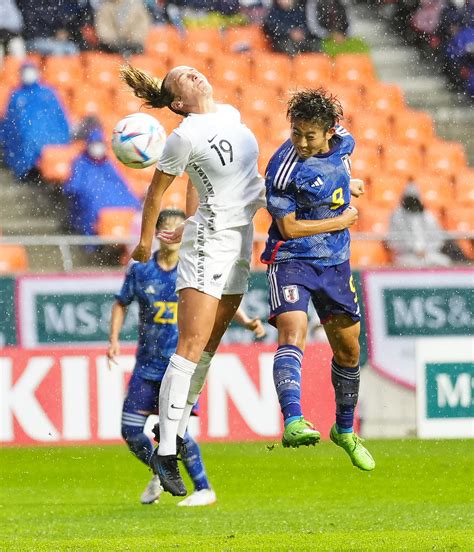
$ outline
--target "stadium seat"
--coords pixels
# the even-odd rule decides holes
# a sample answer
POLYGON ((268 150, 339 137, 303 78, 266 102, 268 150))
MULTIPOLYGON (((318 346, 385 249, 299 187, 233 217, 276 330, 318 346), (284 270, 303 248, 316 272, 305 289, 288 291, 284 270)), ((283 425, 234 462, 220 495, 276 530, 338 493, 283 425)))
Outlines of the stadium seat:
POLYGON ((168 71, 167 61, 156 56, 150 55, 134 55, 130 57, 129 61, 132 66, 146 71, 151 74, 160 78, 164 77, 168 71))
POLYGON ((446 211, 444 219, 445 221, 445 226, 447 230, 461 232, 474 232, 474 211, 468 207, 451 207, 446 211))
POLYGON ((456 199, 458 204, 463 204, 467 203, 474 204, 474 169, 468 169, 456 174, 455 181, 456 199))
POLYGON ((131 90, 118 89, 113 96, 113 115, 117 123, 122 118, 129 114, 141 111, 156 116, 153 112, 143 106, 144 104, 144 100, 136 97, 131 90))
POLYGON ((211 56, 207 54, 193 53, 192 58, 189 53, 177 52, 169 54, 169 69, 179 66, 191 66, 199 71, 208 78, 213 85, 212 70, 212 65, 211 56))
POLYGON ((151 112, 156 119, 158 119, 165 129, 168 134, 172 132, 180 124, 183 119, 182 117, 174 113, 165 107, 164 109, 155 110, 151 112))
POLYGON ((240 101, 240 98, 237 86, 232 84, 229 85, 225 83, 213 84, 213 96, 216 101, 220 103, 229 103, 237 107, 240 101))
POLYGON ((85 66, 84 70, 85 84, 94 87, 104 87, 115 90, 123 86, 119 72, 120 66, 124 64, 124 60, 121 56, 110 54, 104 54, 96 52, 86 52, 81 55, 83 55, 85 66))
POLYGON ((245 87, 247 83, 251 81, 251 62, 249 56, 245 54, 235 54, 215 58, 213 61, 213 73, 220 76, 216 84, 233 86, 241 89, 245 87))
POLYGON ((396 142, 409 144, 413 146, 428 146, 433 140, 435 133, 432 117, 427 113, 419 111, 407 110, 398 112, 394 118, 394 130, 393 137, 396 142))
POLYGON ((389 115, 393 115, 405 109, 405 103, 402 91, 400 86, 379 82, 372 82, 364 91, 364 106, 370 111, 374 110, 378 112, 383 112, 389 115))
POLYGON ((324 54, 314 53, 300 54, 293 59, 293 70, 292 83, 298 87, 317 87, 322 86, 326 88, 331 86, 333 67, 330 57, 324 54))
POLYGON ((74 88, 70 106, 70 108, 74 116, 79 119, 87 115, 95 115, 100 118, 103 115, 113 112, 113 96, 110 89, 90 86, 82 86, 74 88))
POLYGON ((364 88, 371 86, 375 79, 374 67, 371 57, 366 54, 340 54, 335 58, 334 71, 334 75, 337 82, 342 83, 356 83, 360 85, 364 88))
POLYGON ((266 116, 270 118, 272 114, 284 108, 284 105, 281 103, 276 95, 274 90, 257 85, 250 85, 250 84, 242 89, 240 96, 240 109, 243 115, 248 114, 252 115, 254 114, 266 116))
POLYGON ((1 86, 0 89, 0 118, 2 118, 3 117, 8 106, 9 101, 11 96, 12 90, 13 89, 8 86, 1 86))
POLYGON ((393 174, 388 174, 382 171, 382 172, 375 174, 371 177, 370 198, 373 203, 380 207, 394 209, 399 204, 402 193, 407 183, 406 178, 393 174))
POLYGON ((44 180, 53 184, 63 184, 70 177, 71 171, 71 166, 73 161, 80 153, 84 147, 83 142, 76 142, 66 145, 48 145, 43 147, 37 166, 44 180))
POLYGON ((364 180, 370 177, 371 174, 380 172, 380 157, 375 147, 366 145, 356 145, 354 152, 351 157, 352 165, 352 176, 355 178, 360 178, 364 180))
POLYGON ((268 163, 278 147, 272 143, 262 142, 264 143, 259 144, 260 151, 258 159, 258 167, 260 175, 264 175, 268 163))
POLYGON ((189 55, 204 55, 213 57, 222 53, 224 46, 224 41, 221 33, 218 28, 209 28, 204 27, 200 28, 196 28, 188 29, 183 37, 183 50, 189 55))
POLYGON ((390 125, 387 118, 379 114, 369 113, 362 113, 358 116, 353 118, 351 130, 357 142, 364 142, 379 147, 390 141, 390 136, 391 132, 390 125))
POLYGON ((77 84, 83 82, 83 68, 80 56, 51 56, 46 58, 43 73, 43 78, 46 83, 53 87, 58 91, 62 91, 67 90, 68 92, 72 91, 77 84))
POLYGON ((383 163, 384 170, 416 179, 417 175, 421 173, 423 168, 423 160, 420 151, 410 146, 394 144, 389 144, 384 148, 383 163))
POLYGON ((11 244, 0 244, 0 273, 4 274, 7 273, 23 272, 28 270, 28 255, 25 247, 21 245, 11 244))
POLYGON ((287 89, 292 77, 292 66, 290 58, 288 56, 281 54, 260 53, 253 56, 252 75, 252 82, 264 86, 269 86, 275 89, 287 89))
POLYGON ((382 207, 371 202, 370 205, 367 205, 360 214, 359 221, 359 227, 361 231, 367 232, 371 232, 379 234, 384 234, 388 231, 390 219, 393 209, 382 207))
MULTIPOLYGON (((331 85, 329 90, 341 103, 343 110, 345 119, 351 119, 356 115, 361 112, 362 102, 362 95, 360 89, 348 83, 344 85, 338 84, 331 85)), ((342 120, 341 123, 344 127, 345 120, 342 120)))
POLYGON ((182 42, 180 34, 177 28, 172 25, 165 25, 161 26, 153 26, 148 32, 145 43, 145 54, 156 57, 161 61, 168 60, 169 56, 182 50, 182 42))
POLYGON ((459 142, 436 141, 430 144, 426 150, 425 161, 425 167, 427 171, 447 174, 452 177, 466 168, 466 158, 463 146, 459 142))
POLYGON ((226 50, 231 53, 254 52, 260 52, 268 50, 267 41, 259 25, 249 25, 245 26, 231 27, 226 30, 224 37, 224 41, 226 50))
POLYGON ((422 171, 415 180, 425 205, 430 209, 438 210, 449 206, 452 200, 454 193, 454 188, 448 176, 441 174, 426 173, 422 171))
POLYGON ((387 264, 389 260, 389 255, 383 243, 379 241, 371 241, 351 240, 351 256, 350 258, 352 267, 362 268, 369 267, 382 266, 387 264))
POLYGON ((143 169, 138 169, 130 168, 124 165, 117 160, 112 151, 110 154, 110 158, 113 163, 126 182, 129 189, 139 198, 143 198, 151 182, 155 169, 154 165, 143 169))
POLYGON ((165 192, 163 195, 162 202, 163 207, 172 207, 179 208, 185 210, 186 206, 186 192, 187 188, 188 176, 184 175, 175 179, 169 188, 165 192))
POLYGON ((41 57, 37 54, 29 54, 26 59, 10 55, 5 57, 0 65, 0 82, 2 86, 16 87, 19 83, 19 71, 22 64, 28 61, 41 65, 41 57))
POLYGON ((124 207, 120 208, 109 207, 100 209, 96 225, 96 230, 98 235, 105 238, 126 238, 130 236, 130 232, 133 221, 136 214, 136 210, 124 207))

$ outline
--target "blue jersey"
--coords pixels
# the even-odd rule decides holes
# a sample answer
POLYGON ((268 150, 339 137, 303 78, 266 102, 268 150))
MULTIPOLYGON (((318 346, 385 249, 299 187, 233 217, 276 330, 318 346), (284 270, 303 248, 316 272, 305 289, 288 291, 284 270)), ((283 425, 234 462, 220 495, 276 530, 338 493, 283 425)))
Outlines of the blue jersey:
POLYGON ((139 304, 139 312, 138 345, 135 370, 142 378, 154 381, 161 381, 171 356, 176 350, 178 334, 177 327, 177 304, 178 298, 175 290, 177 274, 177 268, 167 271, 158 266, 155 254, 151 260, 146 263, 136 263, 130 266, 120 293, 115 296, 119 303, 126 306, 136 299, 139 304))
POLYGON ((355 145, 353 137, 342 126, 336 126, 336 132, 331 141, 331 150, 324 154, 315 155, 305 160, 300 158, 289 139, 278 149, 269 162, 266 173, 266 186, 267 208, 273 218, 264 252, 261 259, 264 264, 280 263, 293 259, 304 259, 321 266, 339 265, 349 259, 350 253, 350 236, 348 230, 317 234, 306 237, 284 240, 279 231, 276 221, 295 211, 296 220, 320 220, 338 216, 345 210, 350 202, 350 157, 355 145))

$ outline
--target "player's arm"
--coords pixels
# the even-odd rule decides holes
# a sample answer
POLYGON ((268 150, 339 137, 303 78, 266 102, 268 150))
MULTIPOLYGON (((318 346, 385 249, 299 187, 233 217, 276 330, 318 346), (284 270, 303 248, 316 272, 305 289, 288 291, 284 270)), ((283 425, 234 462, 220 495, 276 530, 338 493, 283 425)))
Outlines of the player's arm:
POLYGON ((276 220, 277 225, 281 235, 285 240, 305 237, 317 234, 330 232, 341 231, 353 225, 357 221, 358 215, 358 210, 350 205, 341 215, 332 218, 317 220, 296 220, 296 214, 294 211, 281 218, 276 220))
POLYGON ((239 307, 235 313, 233 319, 239 324, 249 330, 253 332, 256 338, 263 338, 266 334, 265 328, 261 321, 258 317, 251 319, 245 312, 242 307, 239 307))
POLYGON ((153 239, 155 232, 156 223, 159 215, 161 204, 163 194, 175 179, 175 175, 168 174, 156 169, 151 183, 147 191, 143 209, 140 240, 139 243, 132 253, 132 258, 137 261, 142 262, 147 262, 150 258, 153 239))
POLYGON ((107 356, 109 368, 111 368, 111 363, 117 364, 115 357, 120 354, 119 335, 123 325, 127 311, 127 307, 118 301, 113 304, 112 308, 109 337, 109 346, 107 352, 107 356))

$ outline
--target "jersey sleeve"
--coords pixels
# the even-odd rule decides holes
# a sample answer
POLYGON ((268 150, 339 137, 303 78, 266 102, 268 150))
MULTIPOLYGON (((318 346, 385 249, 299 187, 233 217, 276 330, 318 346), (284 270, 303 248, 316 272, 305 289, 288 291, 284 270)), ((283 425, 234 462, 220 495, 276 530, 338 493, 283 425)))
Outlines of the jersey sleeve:
POLYGON ((336 133, 342 140, 340 151, 341 154, 352 155, 355 145, 355 141, 353 137, 349 132, 349 131, 340 125, 336 125, 336 133))
POLYGON ((285 190, 278 190, 272 187, 267 190, 267 208, 273 218, 280 219, 291 213, 296 211, 296 202, 293 191, 294 187, 290 184, 285 190))
POLYGON ((174 131, 167 139, 163 152, 158 162, 157 167, 160 170, 165 173, 177 176, 181 176, 184 172, 189 161, 192 151, 192 143, 187 137, 174 131))
POLYGON ((134 267, 138 264, 136 263, 131 265, 127 273, 123 284, 121 289, 119 293, 114 295, 116 299, 122 306, 127 306, 131 304, 135 297, 136 289, 136 273, 134 267))

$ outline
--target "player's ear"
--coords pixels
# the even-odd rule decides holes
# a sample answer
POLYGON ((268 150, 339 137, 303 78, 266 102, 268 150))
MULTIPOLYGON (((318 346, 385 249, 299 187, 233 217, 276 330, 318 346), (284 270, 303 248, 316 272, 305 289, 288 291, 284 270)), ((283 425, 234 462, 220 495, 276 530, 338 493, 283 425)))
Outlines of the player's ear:
POLYGON ((333 137, 336 131, 336 129, 337 128, 333 127, 329 129, 326 134, 326 137, 328 140, 333 137))
POLYGON ((182 111, 184 104, 182 100, 176 97, 175 98, 171 103, 170 105, 172 109, 179 111, 182 111))

